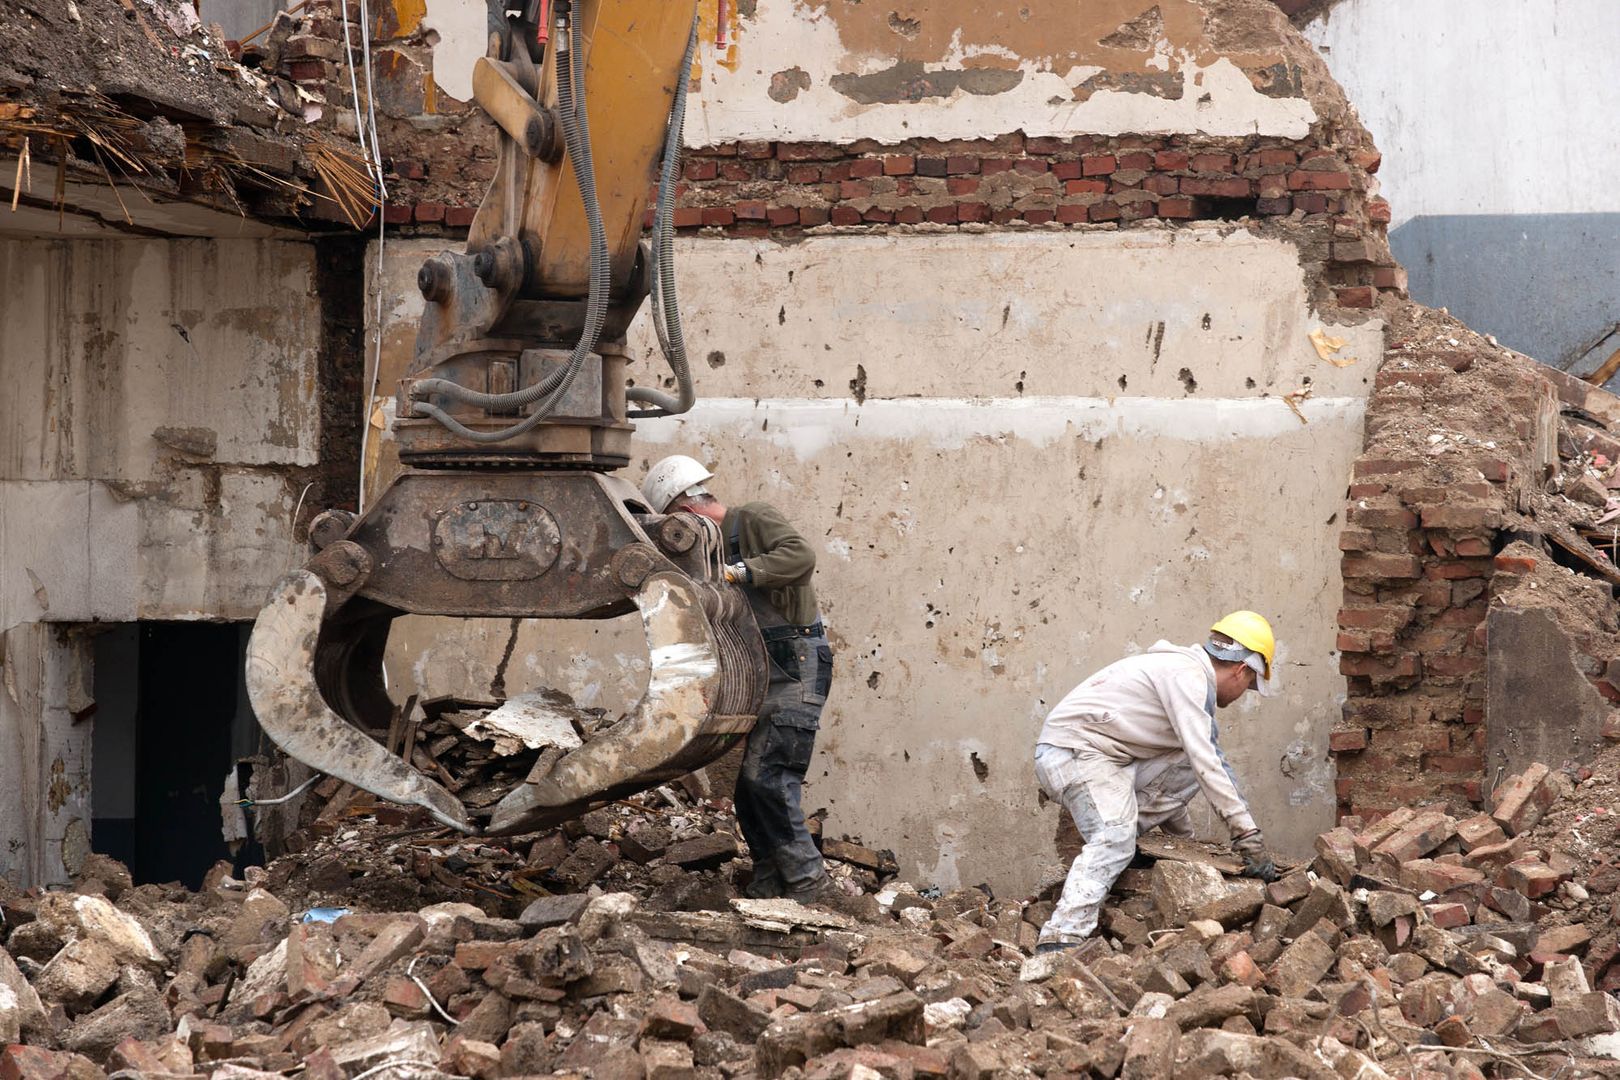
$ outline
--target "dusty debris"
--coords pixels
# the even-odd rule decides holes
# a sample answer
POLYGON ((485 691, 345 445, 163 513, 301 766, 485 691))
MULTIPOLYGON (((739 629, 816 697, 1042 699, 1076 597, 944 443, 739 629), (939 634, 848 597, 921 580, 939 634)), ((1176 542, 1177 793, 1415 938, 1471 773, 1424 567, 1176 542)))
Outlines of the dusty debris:
POLYGON ((832 908, 734 897, 746 874, 725 800, 688 801, 667 788, 644 804, 614 804, 559 831, 502 847, 385 821, 392 810, 349 799, 304 851, 235 880, 222 865, 196 894, 162 886, 104 888, 118 873, 103 860, 77 893, 0 896, 8 931, 0 967, 0 1031, 14 1042, 0 1057, 5 1076, 97 1078, 112 1072, 239 1079, 302 1071, 328 1080, 365 1075, 739 1077, 1258 1076, 1620 1076, 1604 1040, 1620 1028, 1620 954, 1609 909, 1620 879, 1613 853, 1620 747, 1582 771, 1532 767, 1500 784, 1490 811, 1459 819, 1436 807, 1403 807, 1375 822, 1350 819, 1317 840, 1317 859, 1269 885, 1231 876, 1224 851, 1150 837, 1105 907, 1105 933, 1076 950, 1031 955, 1051 898, 997 899, 981 888, 933 895, 851 863, 833 865, 847 896, 832 908), (619 856, 620 840, 661 828, 672 842, 640 863, 619 856), (730 854, 711 869, 685 870, 669 853, 696 842, 730 854))

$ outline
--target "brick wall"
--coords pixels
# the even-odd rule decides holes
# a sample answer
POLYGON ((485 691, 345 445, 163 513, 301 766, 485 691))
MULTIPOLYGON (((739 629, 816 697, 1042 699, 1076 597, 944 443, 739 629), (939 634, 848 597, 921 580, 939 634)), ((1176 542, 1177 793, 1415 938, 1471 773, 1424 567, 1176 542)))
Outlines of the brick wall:
POLYGON ((1342 720, 1330 736, 1340 813, 1376 817, 1404 802, 1436 797, 1477 803, 1484 783, 1486 612, 1493 574, 1520 570, 1511 557, 1499 555, 1547 473, 1546 428, 1557 423, 1556 394, 1533 363, 1496 347, 1455 322, 1411 305, 1401 305, 1393 320, 1392 339, 1368 406, 1366 450, 1354 466, 1341 540, 1344 589, 1337 642, 1347 693, 1342 720))

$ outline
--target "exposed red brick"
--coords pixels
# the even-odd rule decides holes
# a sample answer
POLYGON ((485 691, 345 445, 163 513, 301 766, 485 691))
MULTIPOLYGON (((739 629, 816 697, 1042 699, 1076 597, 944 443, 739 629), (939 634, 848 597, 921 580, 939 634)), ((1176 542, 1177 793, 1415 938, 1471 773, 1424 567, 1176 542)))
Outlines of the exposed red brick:
POLYGON ((946 182, 947 192, 954 196, 969 195, 978 192, 981 182, 978 177, 969 176, 949 177, 946 182))
POLYGON ((1289 174, 1289 187, 1294 190, 1313 191, 1327 191, 1348 190, 1352 187, 1351 176, 1345 172, 1328 172, 1300 169, 1289 174))
POLYGON ((725 207, 708 207, 702 209, 702 225, 707 226, 728 226, 736 222, 736 215, 733 209, 725 207))
POLYGON ((1376 301, 1376 292, 1371 286, 1353 286, 1336 290, 1336 297, 1340 306, 1350 308, 1372 308, 1376 301))
POLYGON ((1192 155, 1190 165, 1193 170, 1201 172, 1213 172, 1230 173, 1233 169, 1233 158, 1230 154, 1210 152, 1205 152, 1192 155))
POLYGON ((1065 193, 1071 195, 1092 193, 1097 194, 1107 193, 1108 185, 1106 181, 1087 179, 1070 180, 1065 183, 1065 193))
POLYGON ((1161 198, 1157 204, 1158 215, 1164 218, 1181 219, 1190 219, 1193 215, 1193 204, 1191 199, 1185 198, 1161 198))
POLYGON ((890 176, 913 175, 916 171, 916 159, 910 156, 900 155, 893 155, 883 158, 883 173, 890 176))
POLYGON ((885 164, 883 160, 872 158, 861 158, 850 162, 850 175, 854 178, 869 178, 883 175, 885 171, 885 164))
POLYGON ((1363 750, 1368 746, 1368 733, 1364 728, 1346 731, 1334 731, 1330 733, 1329 744, 1329 750, 1336 752, 1351 752, 1363 750))

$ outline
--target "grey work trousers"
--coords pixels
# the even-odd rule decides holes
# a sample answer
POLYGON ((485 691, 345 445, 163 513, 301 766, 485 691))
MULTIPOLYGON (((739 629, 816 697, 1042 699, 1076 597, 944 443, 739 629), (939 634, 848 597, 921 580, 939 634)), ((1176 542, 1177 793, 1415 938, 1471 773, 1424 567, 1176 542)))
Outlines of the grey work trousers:
POLYGON ((1070 869, 1055 911, 1040 932, 1039 942, 1081 942, 1095 932, 1103 900, 1136 851, 1136 837, 1156 827, 1174 835, 1191 836, 1193 832, 1188 804, 1200 788, 1186 752, 1180 750, 1123 765, 1083 750, 1038 743, 1035 753, 1036 777, 1044 793, 1067 808, 1083 838, 1083 846, 1070 869))
POLYGON ((833 656, 824 633, 807 634, 790 626, 764 629, 772 671, 764 705, 748 740, 734 795, 735 812, 755 866, 755 878, 771 873, 788 890, 811 884, 826 874, 825 866, 806 826, 801 803, 801 786, 811 761, 820 716, 830 687, 833 656))

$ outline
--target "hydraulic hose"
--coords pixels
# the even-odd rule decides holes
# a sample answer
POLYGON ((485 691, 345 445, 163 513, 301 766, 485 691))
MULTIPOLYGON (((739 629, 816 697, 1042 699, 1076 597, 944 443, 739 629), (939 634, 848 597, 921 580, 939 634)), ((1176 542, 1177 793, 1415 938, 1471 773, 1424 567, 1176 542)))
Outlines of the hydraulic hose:
POLYGON ((570 18, 569 6, 559 2, 557 6, 557 51, 559 112, 567 151, 586 212, 589 235, 589 285, 584 328, 564 367, 529 387, 507 394, 492 395, 468 389, 449 379, 427 379, 416 384, 412 395, 441 394, 456 401, 487 409, 513 409, 546 399, 533 413, 508 428, 487 432, 473 430, 431 402, 414 401, 414 413, 434 419, 459 437, 482 444, 503 442, 531 430, 554 412, 598 343, 605 320, 611 281, 611 267, 592 159, 584 87, 583 63, 576 66, 575 58, 583 54, 583 38, 579 20, 570 18))
POLYGON ((652 319, 661 350, 676 378, 678 393, 673 397, 654 388, 632 387, 626 393, 628 401, 652 404, 652 408, 629 411, 628 418, 638 419, 681 414, 690 410, 696 398, 679 312, 674 271, 673 242, 673 213, 676 184, 680 174, 684 124, 691 67, 696 52, 698 25, 695 17, 679 72, 679 78, 666 132, 662 168, 655 212, 652 263, 652 319))

